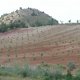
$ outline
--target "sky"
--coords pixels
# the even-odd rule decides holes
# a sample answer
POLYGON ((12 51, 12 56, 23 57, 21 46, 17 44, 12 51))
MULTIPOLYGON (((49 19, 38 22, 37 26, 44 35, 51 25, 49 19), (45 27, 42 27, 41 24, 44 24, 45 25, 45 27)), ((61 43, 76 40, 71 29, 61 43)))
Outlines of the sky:
POLYGON ((5 13, 9 13, 18 9, 20 8, 18 7, 27 8, 29 7, 39 9, 41 11, 43 11, 59 21, 63 21, 64 23, 67 22, 69 21, 67 20, 71 20, 73 22, 77 22, 75 21, 80 20, 80 9, 79 11, 80 5, 80 0, 0 0, 0 15, 4 14, 5 13))

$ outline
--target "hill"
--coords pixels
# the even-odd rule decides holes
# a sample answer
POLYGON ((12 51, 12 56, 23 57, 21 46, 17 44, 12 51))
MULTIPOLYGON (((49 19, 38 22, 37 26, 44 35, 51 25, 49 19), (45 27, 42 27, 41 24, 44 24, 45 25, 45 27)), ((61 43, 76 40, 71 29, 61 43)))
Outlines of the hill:
MULTIPOLYGON (((37 26, 50 25, 58 24, 58 21, 47 14, 38 10, 38 9, 29 8, 25 9, 22 9, 20 6, 20 9, 15 11, 8 14, 5 14, 0 17, 0 21, 1 27, 0 29, 5 27, 6 25, 7 29, 9 28, 10 29, 24 27, 33 27, 37 26)), ((3 29, 1 32, 5 32, 3 29)))
POLYGON ((22 64, 27 63, 32 64, 36 65, 34 64, 39 64, 43 62, 53 64, 65 64, 65 65, 69 62, 76 62, 74 63, 80 66, 80 36, 79 38, 80 34, 80 25, 55 25, 53 26, 47 26, 37 27, 21 28, 7 32, 3 33, 0 33, 0 60, 1 58, 0 63, 2 64, 6 64, 11 63, 13 65, 15 63, 22 65, 22 64))

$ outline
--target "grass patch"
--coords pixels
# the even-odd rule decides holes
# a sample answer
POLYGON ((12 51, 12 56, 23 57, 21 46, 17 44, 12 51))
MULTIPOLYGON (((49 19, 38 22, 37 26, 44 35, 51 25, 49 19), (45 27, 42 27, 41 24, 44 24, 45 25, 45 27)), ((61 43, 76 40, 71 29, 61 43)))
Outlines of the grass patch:
POLYGON ((72 74, 72 73, 66 70, 67 74, 63 74, 64 72, 64 67, 60 65, 51 66, 47 64, 40 64, 42 65, 38 65, 38 66, 34 68, 28 65, 24 65, 23 67, 18 66, 12 67, 0 67, 0 80, 76 80, 74 79, 79 80, 80 80, 80 71, 79 69, 75 75, 74 77, 72 74))

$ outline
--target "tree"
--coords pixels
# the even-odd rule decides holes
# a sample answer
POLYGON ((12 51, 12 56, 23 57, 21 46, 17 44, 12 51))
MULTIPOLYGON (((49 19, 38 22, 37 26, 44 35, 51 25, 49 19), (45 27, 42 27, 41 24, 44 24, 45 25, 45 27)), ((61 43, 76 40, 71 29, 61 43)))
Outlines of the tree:
POLYGON ((48 23, 48 25, 53 25, 58 24, 58 21, 53 19, 54 18, 51 18, 48 23))
POLYGON ((20 7, 20 10, 22 10, 22 7, 20 7))
POLYGON ((79 20, 77 20, 77 23, 79 23, 79 20))
POLYGON ((67 21, 70 23, 71 23, 71 20, 67 21))
POLYGON ((37 16, 37 15, 34 11, 34 9, 31 15, 32 16, 37 16))

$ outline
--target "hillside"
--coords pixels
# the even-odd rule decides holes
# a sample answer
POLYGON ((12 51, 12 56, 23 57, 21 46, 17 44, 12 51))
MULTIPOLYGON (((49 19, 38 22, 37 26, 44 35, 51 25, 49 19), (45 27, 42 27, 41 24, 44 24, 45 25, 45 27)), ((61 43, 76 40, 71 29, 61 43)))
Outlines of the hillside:
POLYGON ((27 60, 27 63, 32 64, 39 64, 43 62, 54 64, 66 64, 71 61, 74 62, 80 66, 80 37, 79 38, 80 34, 80 25, 55 25, 53 26, 48 26, 38 27, 22 28, 15 30, 13 30, 9 32, 4 33, 0 33, 0 63, 3 64, 9 63, 10 65, 10 62, 13 66, 14 63, 22 64, 26 63, 27 60))
POLYGON ((9 26, 10 29, 16 27, 16 26, 19 27, 32 27, 37 26, 50 25, 58 24, 58 21, 47 14, 36 9, 29 8, 25 9, 20 8, 20 9, 15 11, 8 14, 5 14, 0 17, 0 25, 2 23, 3 24, 7 24, 8 25, 7 28, 9 26))

